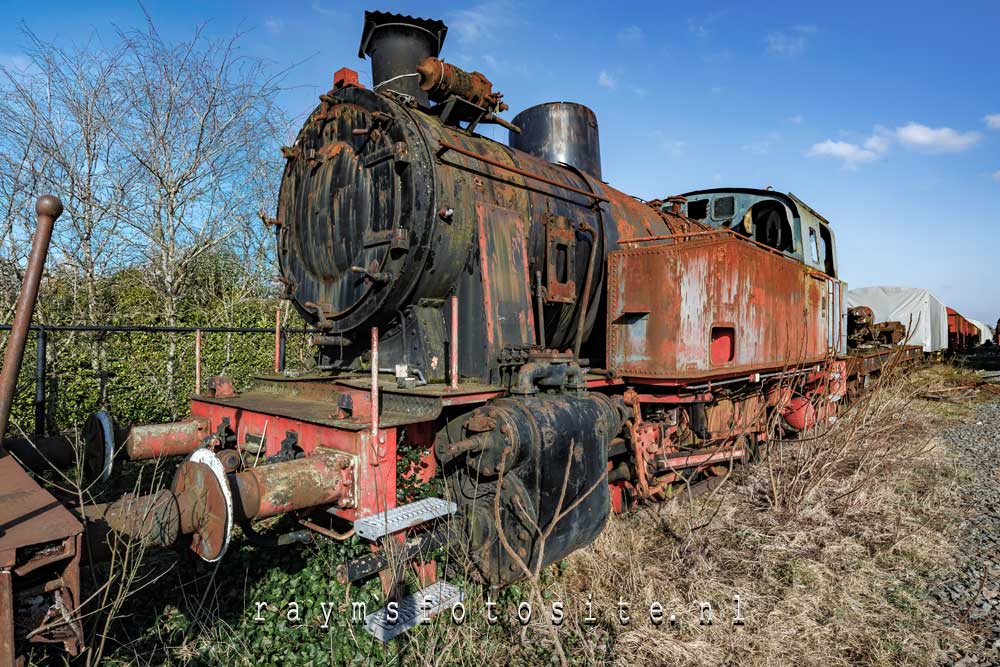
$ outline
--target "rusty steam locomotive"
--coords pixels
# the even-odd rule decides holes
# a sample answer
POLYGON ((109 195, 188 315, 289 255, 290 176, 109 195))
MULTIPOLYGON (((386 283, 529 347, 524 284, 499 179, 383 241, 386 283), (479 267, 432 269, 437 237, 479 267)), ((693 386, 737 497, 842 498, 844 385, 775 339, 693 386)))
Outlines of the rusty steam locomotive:
MULTIPOLYGON (((373 87, 360 86, 356 73, 342 68, 292 145, 283 149, 286 165, 274 225, 284 294, 315 329, 316 367, 262 377, 245 392, 220 376, 191 401, 191 417, 177 423, 119 428, 102 412, 87 427, 87 470, 96 478, 112 475, 116 458, 185 457, 169 489, 84 508, 79 522, 66 515, 58 538, 75 543, 36 570, 60 573, 59 600, 50 605, 71 620, 80 599, 78 577, 81 535, 126 534, 153 546, 185 542, 205 561, 222 559, 236 526, 292 512, 304 530, 273 537, 276 542, 303 539, 302 531, 342 540, 354 534, 372 543, 372 556, 343 565, 339 576, 352 581, 381 574, 390 591, 391 563, 409 561, 429 585, 438 573, 426 553, 459 542, 482 579, 492 585, 509 585, 540 561, 550 564, 593 541, 611 513, 667 497, 679 482, 718 474, 732 463, 753 457, 772 434, 803 431, 834 416, 840 401, 861 376, 878 368, 884 353, 848 356, 842 282, 838 280, 833 233, 825 220, 797 198, 767 190, 708 190, 647 203, 602 183, 596 117, 584 106, 561 102, 532 107, 508 122, 498 115, 507 107, 486 78, 437 59, 448 29, 442 22, 368 11, 358 55, 371 58, 373 87), (511 132, 508 146, 476 134, 481 124, 499 124, 511 132)), ((31 641, 59 641, 75 652, 80 640, 77 625, 49 626, 31 641)), ((30 580, 14 549, 14 594, 30 580)), ((383 638, 396 633, 382 616, 369 622, 383 638)), ((441 604, 454 592, 438 588, 441 604)))

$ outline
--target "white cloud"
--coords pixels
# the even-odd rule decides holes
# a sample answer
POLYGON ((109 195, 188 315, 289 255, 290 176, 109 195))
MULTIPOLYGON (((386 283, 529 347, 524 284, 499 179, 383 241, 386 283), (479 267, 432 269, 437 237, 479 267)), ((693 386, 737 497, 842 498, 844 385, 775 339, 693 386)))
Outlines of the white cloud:
POLYGON ((618 34, 618 40, 625 42, 634 42, 641 41, 643 33, 641 28, 633 25, 622 29, 618 34))
POLYGON ((1000 169, 992 174, 993 179, 998 182, 1000 182, 1000 169))
POLYGON ((451 13, 446 22, 449 28, 449 34, 455 34, 462 43, 480 42, 492 36, 498 28, 509 24, 513 10, 509 3, 505 0, 492 0, 466 9, 458 10, 451 13))
POLYGON ((644 98, 648 95, 648 90, 644 88, 640 87, 635 87, 637 88, 633 88, 633 92, 640 98, 644 98))
POLYGON ((811 157, 830 157, 842 160, 844 168, 855 169, 858 164, 875 160, 888 151, 890 142, 883 128, 876 128, 876 132, 860 144, 843 141, 835 141, 830 139, 814 144, 806 154, 811 157))
POLYGON ((946 127, 933 128, 914 122, 892 129, 881 126, 876 126, 872 135, 862 141, 835 141, 830 139, 813 145, 806 154, 812 157, 832 157, 841 159, 847 168, 854 168, 860 163, 872 161, 888 153, 893 144, 927 153, 961 152, 970 148, 982 140, 982 134, 972 131, 962 132, 946 127))
POLYGON ((787 120, 788 122, 797 125, 801 125, 805 120, 803 114, 796 114, 788 117, 787 120))
POLYGON ((602 69, 599 74, 598 81, 598 85, 606 88, 613 89, 617 86, 617 82, 607 71, 602 69))
POLYGON ((984 120, 987 126, 991 129, 1000 129, 1000 114, 991 114, 984 117, 984 120))
POLYGON ((265 29, 269 32, 276 34, 280 33, 284 29, 284 24, 282 20, 274 17, 269 17, 265 19, 263 24, 265 29))
POLYGON ((888 151, 890 144, 890 140, 886 133, 885 128, 878 127, 874 135, 865 140, 864 144, 864 148, 878 154, 882 154, 888 151))
POLYGON ((766 39, 768 51, 777 55, 790 58, 800 55, 806 47, 807 36, 816 32, 816 26, 810 25, 796 25, 790 31, 776 32, 768 34, 766 39))
POLYGON ((980 141, 981 135, 975 131, 962 132, 946 127, 933 128, 915 122, 911 122, 904 126, 896 128, 895 137, 903 146, 929 152, 960 152, 970 148, 980 141))
POLYGON ((841 141, 834 141, 829 139, 813 145, 807 153, 810 157, 825 156, 842 159, 848 164, 872 160, 878 157, 878 154, 874 151, 863 148, 857 144, 841 141))

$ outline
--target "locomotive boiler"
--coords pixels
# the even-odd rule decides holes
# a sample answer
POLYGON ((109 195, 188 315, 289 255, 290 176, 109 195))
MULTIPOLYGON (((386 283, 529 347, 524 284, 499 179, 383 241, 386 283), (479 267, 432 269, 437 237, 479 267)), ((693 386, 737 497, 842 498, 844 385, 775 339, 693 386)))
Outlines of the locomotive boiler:
MULTIPOLYGON (((274 225, 283 294, 314 329, 316 364, 307 370, 263 376, 241 392, 224 376, 211 379, 208 391, 192 398, 190 417, 174 424, 119 427, 105 413, 94 418, 85 433, 93 469, 106 478, 120 458, 184 457, 170 488, 84 509, 87 532, 128 534, 150 545, 186 544, 208 562, 223 558, 237 525, 253 538, 283 545, 317 536, 370 542, 373 555, 343 565, 337 576, 354 582, 378 574, 391 595, 405 561, 434 589, 438 607, 456 598, 428 554, 454 546, 488 585, 506 585, 592 542, 611 513, 669 497, 682 483, 718 474, 755 454, 771 434, 801 432, 832 417, 848 386, 841 282, 837 278, 832 232, 805 204, 770 191, 710 191, 646 202, 602 182, 596 117, 585 106, 564 102, 539 105, 505 121, 502 94, 479 72, 466 72, 438 58, 448 30, 442 22, 367 11, 359 54, 372 60, 372 86, 362 87, 355 72, 341 68, 291 146, 281 149, 286 160, 274 225), (279 535, 259 535, 252 522, 281 514, 293 515, 302 529, 279 535), (487 123, 509 130, 509 146, 475 132, 487 123), (822 261, 809 253, 815 234, 825 234, 822 261)), ((387 640, 406 627, 377 612, 367 622, 373 633, 387 640)))

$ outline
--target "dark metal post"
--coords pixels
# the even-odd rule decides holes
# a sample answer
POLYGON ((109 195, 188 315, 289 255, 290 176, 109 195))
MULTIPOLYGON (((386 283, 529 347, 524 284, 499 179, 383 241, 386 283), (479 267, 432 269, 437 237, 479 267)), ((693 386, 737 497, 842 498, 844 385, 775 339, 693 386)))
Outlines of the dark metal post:
POLYGON ((6 434, 11 409, 14 398, 18 376, 22 363, 25 344, 36 301, 55 220, 62 214, 63 206, 59 199, 51 195, 44 195, 38 199, 36 204, 37 226, 20 292, 17 301, 14 320, 4 357, 3 367, 0 371, 0 444, 6 434))
POLYGON ((46 423, 47 419, 46 398, 47 354, 47 330, 41 326, 36 333, 36 358, 35 381, 35 399, 34 403, 35 411, 35 436, 41 436, 47 432, 46 423))
POLYGON ((279 365, 278 372, 284 372, 286 363, 287 336, 286 329, 283 328, 281 332, 280 339, 279 365))

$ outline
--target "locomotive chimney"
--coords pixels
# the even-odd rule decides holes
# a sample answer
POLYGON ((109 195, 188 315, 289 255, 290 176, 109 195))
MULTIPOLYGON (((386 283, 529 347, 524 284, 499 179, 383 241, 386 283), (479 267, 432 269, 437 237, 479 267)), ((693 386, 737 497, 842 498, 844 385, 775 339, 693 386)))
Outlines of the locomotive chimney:
POLYGON ((597 119, 593 111, 586 106, 569 102, 550 102, 531 107, 518 114, 513 120, 513 124, 521 128, 521 133, 510 132, 508 144, 512 147, 549 162, 564 163, 601 179, 601 165, 597 119))
POLYGON ((441 21, 381 12, 366 11, 364 27, 359 50, 359 58, 367 56, 371 59, 372 89, 378 92, 391 90, 411 96, 420 104, 428 105, 428 94, 420 88, 417 67, 425 58, 438 56, 447 32, 447 26, 441 21))

